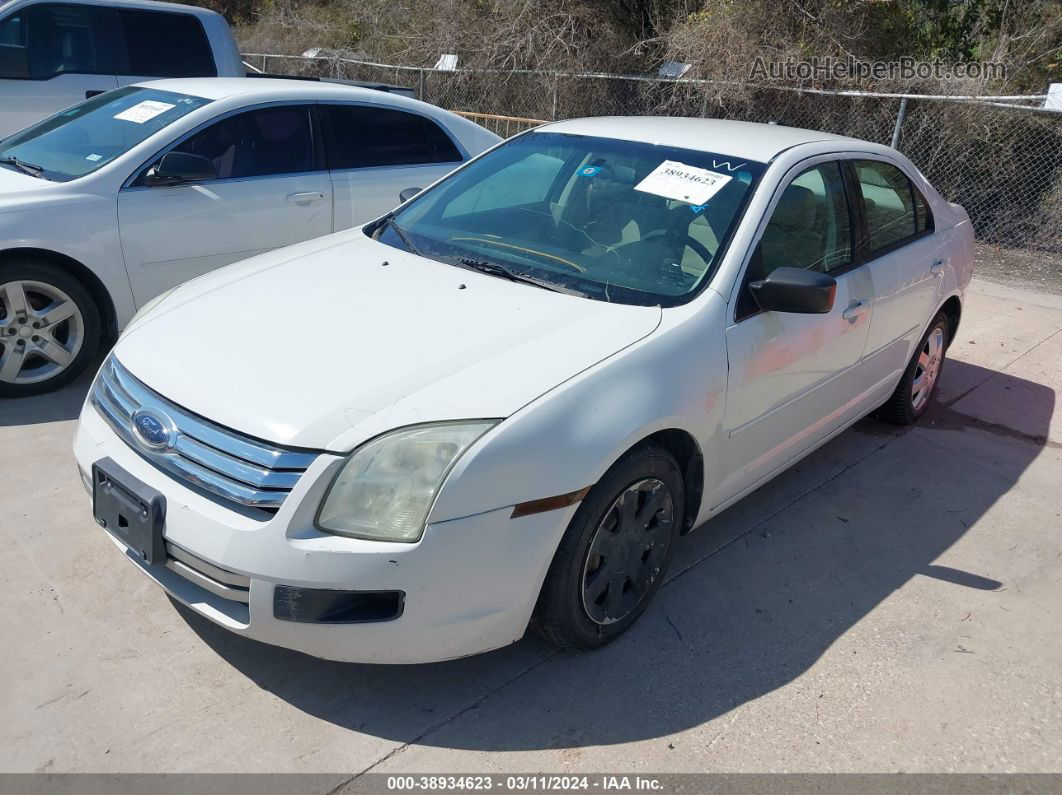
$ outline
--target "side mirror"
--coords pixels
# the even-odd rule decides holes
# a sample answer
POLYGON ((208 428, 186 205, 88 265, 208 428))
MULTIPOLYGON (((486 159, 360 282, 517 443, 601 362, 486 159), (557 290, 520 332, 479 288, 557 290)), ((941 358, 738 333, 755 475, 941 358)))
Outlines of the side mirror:
POLYGON ((413 198, 420 193, 423 189, 419 187, 409 187, 399 192, 400 203, 401 201, 403 203, 413 198))
POLYGON ((27 48, 19 45, 5 44, 0 44, 0 78, 30 78, 28 54, 27 48))
POLYGON ((827 314, 833 307, 837 284, 834 278, 825 273, 790 267, 780 267, 773 270, 766 278, 749 283, 750 290, 761 310, 793 313, 816 314, 827 314))
POLYGON ((178 152, 168 152, 156 166, 149 170, 145 178, 146 185, 152 186, 173 185, 182 183, 215 179, 217 175, 213 163, 203 156, 178 152))

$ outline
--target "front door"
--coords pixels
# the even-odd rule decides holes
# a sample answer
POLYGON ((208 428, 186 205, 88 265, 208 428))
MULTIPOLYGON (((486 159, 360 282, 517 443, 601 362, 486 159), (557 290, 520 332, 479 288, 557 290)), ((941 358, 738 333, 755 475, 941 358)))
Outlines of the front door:
POLYGON ((826 160, 798 167, 776 201, 750 258, 734 301, 735 312, 726 333, 729 375, 724 424, 724 444, 716 506, 750 490, 828 435, 859 410, 861 397, 868 388, 859 367, 869 330, 874 288, 869 270, 853 261, 853 217, 839 160, 826 160), (760 311, 746 285, 782 266, 799 267, 833 274, 838 285, 832 310, 825 314, 802 314, 760 311))
POLYGON ((138 307, 162 291, 201 274, 260 253, 332 232, 332 191, 327 172, 315 168, 308 106, 286 105, 246 111, 218 120, 173 147, 173 151, 202 155, 213 162, 218 178, 174 186, 148 187, 142 173, 119 195, 118 208, 122 247, 138 307))

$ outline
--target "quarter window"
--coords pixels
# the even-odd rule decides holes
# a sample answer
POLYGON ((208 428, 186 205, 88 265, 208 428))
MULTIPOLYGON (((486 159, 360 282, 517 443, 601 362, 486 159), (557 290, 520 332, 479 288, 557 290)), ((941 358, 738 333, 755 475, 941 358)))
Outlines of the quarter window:
POLYGON ((118 12, 128 57, 128 67, 119 73, 134 76, 169 77, 216 77, 216 69, 211 49, 200 21, 193 15, 143 10, 123 9, 118 12))
POLYGON ((308 108, 304 106, 283 106, 244 112, 228 117, 197 133, 174 148, 174 151, 202 156, 213 163, 219 179, 241 178, 307 172, 313 170, 313 147, 308 108))
POLYGON ((865 160, 853 162, 863 199, 866 214, 869 251, 873 254, 895 246, 919 234, 932 228, 932 219, 927 202, 900 169, 886 162, 865 160))
POLYGON ((328 119, 326 143, 328 168, 333 170, 385 166, 413 165, 462 161, 461 155, 447 134, 434 122, 426 117, 393 109, 369 106, 336 106, 322 106, 328 119))

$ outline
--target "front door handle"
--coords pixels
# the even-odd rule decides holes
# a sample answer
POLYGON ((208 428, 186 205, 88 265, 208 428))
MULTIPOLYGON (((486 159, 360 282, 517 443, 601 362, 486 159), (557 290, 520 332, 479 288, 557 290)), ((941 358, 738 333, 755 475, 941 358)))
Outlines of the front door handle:
POLYGON ((930 271, 931 276, 938 276, 943 270, 945 264, 943 259, 936 259, 931 266, 930 271))
POLYGON ((845 320, 854 321, 870 309, 870 302, 866 300, 862 300, 843 311, 842 316, 845 320))
POLYGON ((286 196, 286 200, 289 202, 299 204, 308 204, 317 201, 322 201, 325 197, 322 192, 300 192, 298 193, 293 193, 286 196))

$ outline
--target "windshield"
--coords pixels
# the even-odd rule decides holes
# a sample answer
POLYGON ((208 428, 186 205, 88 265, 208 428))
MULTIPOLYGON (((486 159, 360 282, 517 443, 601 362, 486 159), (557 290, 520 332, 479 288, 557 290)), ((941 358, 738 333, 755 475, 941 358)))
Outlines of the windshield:
POLYGON ((516 138, 458 172, 399 211, 390 224, 378 227, 379 241, 435 259, 504 274, 492 266, 501 266, 512 273, 600 300, 647 305, 675 305, 685 300, 710 278, 748 195, 765 166, 718 154, 614 139, 535 131, 516 138))
POLYGON ((210 101, 203 98, 147 88, 128 87, 115 90, 87 100, 0 141, 0 166, 18 168, 11 158, 39 173, 41 177, 56 181, 68 181, 95 171, 160 130, 210 101))

